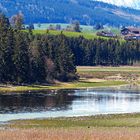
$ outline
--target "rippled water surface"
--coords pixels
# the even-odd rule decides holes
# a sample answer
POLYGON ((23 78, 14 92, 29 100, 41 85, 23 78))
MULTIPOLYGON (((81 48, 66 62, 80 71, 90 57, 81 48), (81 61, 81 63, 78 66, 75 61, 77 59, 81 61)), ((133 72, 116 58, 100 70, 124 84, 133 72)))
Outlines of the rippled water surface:
POLYGON ((113 90, 75 90, 71 91, 67 90, 68 91, 60 91, 53 93, 48 92, 48 93, 36 93, 14 94, 0 94, 0 122, 4 122, 17 119, 28 119, 39 118, 60 117, 84 116, 86 116, 101 114, 108 114, 127 113, 140 112, 140 91, 133 91, 125 90, 127 91, 113 90))

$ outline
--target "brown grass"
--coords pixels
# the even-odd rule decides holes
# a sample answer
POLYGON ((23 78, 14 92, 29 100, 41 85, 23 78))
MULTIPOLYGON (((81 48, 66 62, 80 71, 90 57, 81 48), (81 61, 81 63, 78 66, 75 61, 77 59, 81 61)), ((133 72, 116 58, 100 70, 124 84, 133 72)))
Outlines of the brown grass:
POLYGON ((76 68, 78 69, 77 70, 80 77, 85 78, 96 78, 100 79, 113 80, 111 79, 116 80, 120 80, 131 81, 132 83, 132 79, 134 81, 139 81, 140 75, 140 67, 130 66, 113 67, 90 67, 80 66, 76 68))
POLYGON ((58 129, 20 129, 4 130, 0 130, 0 140, 140 140, 140 128, 85 128, 71 128, 67 129, 62 128, 58 129))

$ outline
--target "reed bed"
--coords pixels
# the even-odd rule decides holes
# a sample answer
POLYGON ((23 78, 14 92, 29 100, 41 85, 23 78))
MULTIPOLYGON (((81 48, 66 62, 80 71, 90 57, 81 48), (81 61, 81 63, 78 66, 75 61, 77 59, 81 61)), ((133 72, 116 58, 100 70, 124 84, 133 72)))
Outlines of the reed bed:
POLYGON ((140 140, 140 129, 138 128, 74 128, 66 129, 62 128, 58 129, 54 128, 55 129, 38 129, 34 128, 36 129, 22 129, 0 130, 0 140, 140 140))

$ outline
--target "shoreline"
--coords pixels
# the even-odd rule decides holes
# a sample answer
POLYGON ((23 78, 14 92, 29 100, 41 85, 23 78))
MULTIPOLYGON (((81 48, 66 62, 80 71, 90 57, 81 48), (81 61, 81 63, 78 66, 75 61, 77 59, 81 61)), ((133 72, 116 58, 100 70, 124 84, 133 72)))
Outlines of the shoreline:
POLYGON ((51 85, 35 84, 27 85, 23 86, 19 86, 9 85, 0 84, 0 93, 6 93, 11 92, 11 93, 15 92, 16 93, 31 92, 35 92, 53 90, 68 90, 87 89, 103 88, 110 87, 116 87, 128 85, 140 85, 140 71, 139 66, 129 66, 111 67, 107 67, 98 66, 94 67, 82 66, 77 66, 77 73, 80 77, 81 78, 77 81, 69 82, 63 82, 55 81, 55 83, 51 85))
POLYGON ((82 82, 78 81, 79 82, 62 83, 49 86, 39 85, 33 85, 21 86, 5 85, 0 85, 0 93, 9 93, 7 92, 16 93, 31 92, 39 92, 43 91, 42 92, 53 90, 53 91, 60 90, 78 90, 83 89, 81 90, 92 89, 100 88, 113 87, 117 87, 129 85, 129 83, 125 81, 112 81, 96 82, 90 82, 86 81, 82 82))
POLYGON ((134 128, 136 127, 140 127, 140 113, 121 113, 117 114, 104 114, 88 116, 71 117, 67 117, 49 118, 31 119, 12 120, 4 123, 0 125, 0 128, 18 129, 22 129, 41 128, 61 128, 65 128, 80 127, 84 128, 88 126, 89 127, 96 127, 98 128, 103 127, 107 128, 114 127, 130 127, 134 128))

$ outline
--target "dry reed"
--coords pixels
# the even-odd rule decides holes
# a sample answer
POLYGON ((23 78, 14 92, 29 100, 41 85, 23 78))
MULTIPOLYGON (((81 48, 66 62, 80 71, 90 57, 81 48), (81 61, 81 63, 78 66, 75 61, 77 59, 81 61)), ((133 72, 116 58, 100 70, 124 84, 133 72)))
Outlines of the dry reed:
POLYGON ((140 129, 122 128, 86 128, 88 129, 82 128, 65 129, 63 128, 58 129, 54 129, 50 128, 52 129, 14 129, 0 130, 0 140, 140 140, 140 129))

